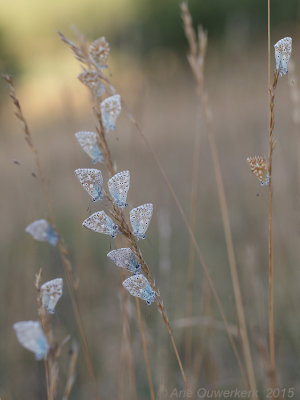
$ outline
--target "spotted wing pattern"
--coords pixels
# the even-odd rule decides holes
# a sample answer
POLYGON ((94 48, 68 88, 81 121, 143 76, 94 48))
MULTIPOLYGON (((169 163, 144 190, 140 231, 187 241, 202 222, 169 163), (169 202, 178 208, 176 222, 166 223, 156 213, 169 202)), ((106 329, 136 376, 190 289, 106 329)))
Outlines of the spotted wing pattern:
POLYGON ((36 359, 39 360, 43 359, 47 354, 49 350, 49 346, 46 338, 42 329, 40 322, 36 321, 22 321, 14 324, 13 327, 16 333, 17 338, 21 345, 25 348, 31 351, 35 354, 36 359))
POLYGON ((49 223, 44 219, 40 219, 35 221, 26 227, 25 231, 31 235, 35 240, 47 242, 54 246, 56 246, 58 242, 58 237, 57 233, 53 230, 49 223))
POLYGON ((265 159, 260 156, 256 156, 252 157, 248 157, 247 160, 250 167, 251 172, 258 178, 262 186, 263 185, 268 185, 269 181, 268 169, 267 162, 265 159))
POLYGON ((101 200, 103 197, 102 189, 103 183, 103 179, 101 171, 97 169, 84 168, 80 168, 75 170, 75 174, 79 180, 83 187, 89 194, 92 197, 93 201, 101 200))
POLYGON ((140 272, 141 266, 138 262, 135 255, 131 249, 129 248, 121 248, 114 250, 110 251, 107 255, 118 267, 126 269, 134 274, 135 274, 140 272))
POLYGON ((130 184, 130 172, 128 171, 123 171, 116 174, 111 178, 109 179, 108 184, 108 188, 111 195, 115 204, 120 208, 125 208, 128 204, 126 203, 127 195, 129 190, 130 184))
POLYGON ((133 296, 138 297, 144 300, 149 305, 155 301, 156 295, 145 276, 141 274, 137 274, 130 277, 126 279, 123 283, 123 285, 129 293, 133 296))
POLYGON ((103 162, 103 157, 97 141, 97 134, 94 132, 85 131, 81 131, 74 134, 78 142, 83 149, 89 156, 92 160, 93 163, 102 162, 103 162))
POLYGON ((86 70, 84 71, 78 75, 78 79, 86 86, 93 91, 94 94, 98 97, 105 93, 105 87, 103 83, 101 82, 101 78, 98 72, 91 70, 86 70))
POLYGON ((109 55, 110 49, 109 45, 105 38, 106 37, 100 37, 100 38, 91 43, 90 47, 89 48, 89 53, 91 58, 100 68, 104 68, 106 67, 107 59, 109 55))
POLYGON ((288 69, 287 69, 292 50, 292 38, 288 37, 285 37, 277 42, 274 46, 275 50, 275 55, 276 67, 277 71, 280 67, 280 76, 285 75, 288 73, 288 69))
POLYGON ((115 130, 116 128, 116 120, 119 115, 121 111, 121 99, 119 94, 116 94, 112 96, 107 98, 103 101, 102 101, 100 106, 101 110, 101 112, 102 122, 106 131, 115 130))
POLYGON ((145 233, 147 230, 152 217, 153 211, 153 205, 150 203, 148 203, 135 208, 130 211, 130 220, 133 231, 133 233, 136 237, 138 239, 145 239, 145 233))
POLYGON ((63 292, 63 280, 62 278, 58 278, 52 280, 45 283, 41 286, 42 303, 42 307, 44 308, 51 314, 55 313, 55 307, 58 301, 61 297, 63 292))
POLYGON ((118 232, 118 227, 114 223, 110 217, 103 211, 98 211, 100 212, 96 212, 83 221, 82 225, 88 229, 92 231, 109 235, 113 238, 115 238, 118 232))

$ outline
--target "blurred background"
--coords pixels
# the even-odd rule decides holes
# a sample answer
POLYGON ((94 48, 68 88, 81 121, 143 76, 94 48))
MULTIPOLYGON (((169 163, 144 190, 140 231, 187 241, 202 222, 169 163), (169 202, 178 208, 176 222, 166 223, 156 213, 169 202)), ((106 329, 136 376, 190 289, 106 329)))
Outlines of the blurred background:
MULTIPOLYGON (((93 359, 98 387, 102 398, 132 398, 132 388, 128 380, 127 357, 121 318, 120 275, 105 255, 116 245, 108 237, 84 230, 80 224, 88 215, 89 199, 74 176, 74 168, 91 167, 90 160, 75 141, 74 132, 95 129, 88 90, 76 79, 81 68, 68 47, 59 40, 57 30, 76 42, 75 26, 91 41, 104 35, 112 47, 107 74, 129 106, 155 150, 186 212, 190 214, 192 163, 195 132, 200 135, 199 190, 197 203, 196 236, 232 326, 236 331, 237 319, 216 185, 209 149, 205 124, 200 117, 200 128, 197 132, 197 99, 194 80, 186 60, 188 50, 177 1, 98 0, 41 2, 37 0, 1 2, 0 29, 0 70, 13 75, 23 111, 29 124, 48 181, 59 230, 67 244, 79 284, 81 310, 93 359)), ((200 23, 208 32, 208 48, 206 64, 206 83, 224 182, 258 388, 262 399, 268 384, 266 361, 268 324, 267 301, 267 191, 250 172, 246 160, 249 155, 267 155, 268 100, 267 95, 267 2, 256 0, 194 0, 189 3, 195 26, 200 23)), ((193 319, 186 321, 187 272, 189 256, 189 238, 183 222, 155 163, 124 112, 121 112, 115 132, 109 134, 108 141, 119 170, 129 169, 131 174, 130 208, 149 202, 154 203, 154 214, 146 239, 139 244, 162 295, 181 355, 185 361, 185 332, 192 326, 193 360, 186 368, 196 388, 241 388, 242 384, 237 364, 200 265, 196 259, 193 292, 193 319)), ((44 243, 36 242, 23 231, 34 220, 48 217, 39 182, 31 174, 36 173, 34 161, 14 112, 5 83, 1 80, 0 91, 1 242, 0 331, 0 399, 29 398, 33 400, 46 398, 43 364, 17 342, 12 326, 15 321, 37 319, 35 275, 42 266, 44 281, 63 276, 58 250, 44 243)), ((300 73, 299 46, 299 1, 271 0, 271 40, 273 44, 286 35, 293 38, 294 74, 280 79, 275 99, 274 208, 275 262, 275 339, 279 381, 282 388, 293 388, 300 394, 299 289, 300 191, 300 148, 297 79, 300 73), (291 98, 291 86, 297 94, 291 98)), ((165 327, 155 307, 141 304, 157 399, 183 385, 165 327)), ((149 399, 149 393, 134 300, 129 297, 128 304, 138 399, 149 399)), ((69 295, 66 288, 53 320, 58 339, 78 335, 69 295)), ((91 398, 91 390, 83 357, 81 351, 71 400, 91 398)), ((60 391, 66 383, 68 355, 66 349, 60 374, 60 391)), ((93 204, 92 211, 98 210, 101 205, 93 204)))

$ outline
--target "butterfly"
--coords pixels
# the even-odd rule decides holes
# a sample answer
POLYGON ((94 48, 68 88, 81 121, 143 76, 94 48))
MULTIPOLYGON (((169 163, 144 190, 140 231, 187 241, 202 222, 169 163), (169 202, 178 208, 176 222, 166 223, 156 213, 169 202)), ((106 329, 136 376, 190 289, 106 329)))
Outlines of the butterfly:
POLYGON ((140 272, 141 266, 138 262, 134 253, 130 248, 121 248, 114 250, 110 251, 107 255, 118 267, 124 268, 133 273, 134 274, 136 274, 140 272))
POLYGON ((248 157, 247 160, 250 167, 251 172, 259 179, 261 185, 268 185, 269 183, 269 178, 267 161, 263 158, 259 156, 255 156, 253 157, 248 157))
POLYGON ((103 211, 98 211, 100 212, 96 212, 83 221, 82 225, 88 229, 92 231, 109 235, 113 238, 115 238, 118 232, 118 227, 114 223, 112 219, 103 211))
POLYGON ((102 189, 103 183, 103 179, 101 171, 97 169, 81 168, 75 170, 75 174, 84 188, 89 194, 92 197, 93 201, 101 200, 103 197, 102 189))
POLYGON ((155 301, 156 295, 145 276, 141 274, 137 274, 130 277, 125 280, 122 284, 129 293, 133 296, 138 297, 146 301, 147 304, 149 305, 155 301))
POLYGON ((41 293, 42 307, 46 309, 49 314, 54 314, 55 312, 55 307, 58 301, 61 297, 63 292, 63 280, 62 278, 58 278, 52 280, 45 283, 41 286, 41 293))
POLYGON ((133 231, 134 237, 135 235, 137 239, 145 239, 145 232, 147 231, 148 227, 149 224, 152 217, 153 209, 153 205, 150 203, 148 203, 135 208, 130 211, 130 220, 133 231))
POLYGON ((106 131, 115 130, 116 128, 115 123, 116 125, 116 120, 121 111, 121 99, 119 94, 116 94, 112 96, 107 98, 103 101, 102 101, 100 105, 102 121, 104 127, 106 131))
POLYGON ((49 350, 49 346, 41 325, 39 321, 22 321, 14 324, 13 327, 16 333, 17 338, 21 345, 25 348, 31 351, 35 354, 36 359, 39 360, 43 359, 47 354, 49 350))
POLYGON ((74 134, 78 142, 83 149, 89 156, 94 164, 98 162, 103 162, 103 157, 97 141, 97 134, 94 132, 85 131, 81 131, 74 134))
POLYGON ((106 37, 100 37, 100 38, 91 43, 90 47, 89 48, 89 53, 92 60, 94 62, 101 68, 105 68, 106 66, 107 59, 109 55, 110 49, 109 45, 105 38, 106 37))
POLYGON ((101 81, 101 77, 98 72, 91 70, 86 70, 84 71, 78 75, 78 79, 86 86, 92 90, 97 97, 99 97, 103 94, 105 93, 105 86, 101 81))
POLYGON ((48 222, 44 219, 40 219, 35 221, 26 227, 25 231, 31 235, 35 240, 49 242, 51 245, 56 246, 58 242, 58 235, 52 228, 48 222))
POLYGON ((125 208, 128 204, 126 203, 127 195, 129 190, 130 184, 130 172, 128 171, 123 171, 116 174, 111 178, 109 179, 108 184, 108 188, 111 195, 115 204, 120 208, 125 208))
POLYGON ((276 67, 277 71, 280 67, 280 75, 278 76, 286 75, 288 71, 287 69, 292 50, 292 38, 288 37, 285 37, 277 42, 274 46, 275 50, 275 55, 276 67))

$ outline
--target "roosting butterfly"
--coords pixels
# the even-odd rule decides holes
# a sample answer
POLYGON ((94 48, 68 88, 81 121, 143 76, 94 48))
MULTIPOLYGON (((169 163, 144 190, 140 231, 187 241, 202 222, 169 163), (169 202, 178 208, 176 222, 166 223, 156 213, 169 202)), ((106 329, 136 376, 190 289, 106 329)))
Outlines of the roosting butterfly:
POLYGON ((56 246, 58 242, 58 235, 52 228, 48 222, 44 219, 40 219, 35 221, 26 227, 25 231, 31 235, 35 240, 41 241, 45 241, 49 243, 54 246, 56 246))
POLYGON ((116 128, 116 120, 119 115, 121 111, 121 99, 119 94, 112 95, 114 96, 109 97, 102 101, 100 106, 101 110, 102 123, 106 131, 115 130, 116 128))
POLYGON ((83 149, 89 156, 94 164, 98 162, 103 162, 103 157, 97 141, 97 134, 94 132, 85 131, 81 131, 74 134, 78 142, 83 149))
POLYGON ((36 359, 39 360, 43 359, 47 354, 49 350, 49 346, 46 338, 42 329, 40 322, 36 321, 22 321, 14 324, 13 327, 16 333, 17 338, 21 345, 25 348, 31 351, 35 354, 36 359))
POLYGON ((118 267, 124 268, 133 273, 134 274, 136 274, 140 272, 141 266, 138 262, 135 255, 131 249, 129 248, 122 248, 110 251, 107 255, 118 267))
POLYGON ((100 37, 100 38, 91 43, 90 47, 89 48, 89 53, 92 60, 95 63, 101 68, 105 68, 106 66, 107 59, 109 55, 110 49, 109 45, 105 38, 106 37, 100 37))
POLYGON ((128 171, 123 171, 114 175, 113 177, 109 179, 108 184, 108 188, 114 202, 119 208, 125 208, 128 204, 126 203, 127 195, 129 190, 130 184, 130 172, 128 171))
POLYGON ((81 168, 75 170, 75 174, 79 180, 83 187, 89 194, 92 197, 93 201, 101 200, 103 197, 102 189, 103 183, 103 179, 101 171, 97 169, 81 168))
POLYGON ((152 217, 153 209, 153 205, 150 203, 148 203, 135 208, 130 211, 130 220, 133 231, 134 237, 135 235, 137 239, 145 239, 145 233, 147 230, 152 217))
POLYGON ((92 90, 94 94, 98 97, 105 93, 105 87, 103 83, 101 81, 101 77, 99 73, 95 71, 91 70, 86 70, 84 71, 78 75, 78 79, 86 86, 92 90))
POLYGON ((130 294, 136 297, 138 297, 146 301, 147 304, 149 305, 155 301, 156 295, 145 276, 141 274, 137 274, 139 275, 134 275, 126 279, 123 283, 123 285, 130 294))
POLYGON ((82 225, 88 229, 92 231, 109 235, 113 238, 115 238, 118 232, 118 227, 114 223, 112 219, 103 211, 98 211, 100 212, 96 212, 83 221, 82 225))
POLYGON ((41 293, 42 307, 46 309, 48 313, 52 314, 55 313, 55 307, 58 301, 61 297, 63 292, 63 279, 61 278, 57 278, 43 284, 41 287, 41 293))
POLYGON ((287 69, 292 50, 292 38, 289 37, 285 37, 277 42, 274 46, 275 50, 275 55, 276 67, 277 71, 280 67, 280 74, 279 76, 285 75, 288 73, 288 69, 287 69))
POLYGON ((269 183, 269 178, 267 161, 263 158, 259 156, 255 156, 253 157, 249 157, 248 156, 247 161, 250 167, 251 172, 259 179, 261 185, 268 185, 269 183))

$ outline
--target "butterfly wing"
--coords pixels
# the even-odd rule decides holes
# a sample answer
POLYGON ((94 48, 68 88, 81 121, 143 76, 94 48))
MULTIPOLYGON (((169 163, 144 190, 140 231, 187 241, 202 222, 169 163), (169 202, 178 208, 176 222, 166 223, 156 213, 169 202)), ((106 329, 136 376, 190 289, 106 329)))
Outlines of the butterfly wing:
POLYGON ((277 71, 280 67, 280 76, 287 74, 288 70, 289 69, 287 69, 292 50, 292 38, 288 37, 285 37, 277 42, 274 46, 275 50, 275 55, 276 67, 277 71))
POLYGON ((110 251, 107 255, 118 267, 124 268, 135 274, 139 272, 141 267, 141 266, 138 262, 133 251, 129 248, 122 248, 110 251))
POLYGON ((53 280, 52 280, 45 283, 41 286, 42 302, 42 307, 44 308, 51 314, 55 313, 55 307, 58 301, 61 297, 63 292, 63 280, 62 278, 58 278, 53 280))
POLYGON ((90 47, 89 48, 89 53, 92 60, 101 68, 105 68, 106 66, 107 59, 109 55, 110 49, 109 45, 105 38, 106 37, 100 37, 100 38, 91 43, 90 47))
POLYGON ((129 293, 133 296, 138 297, 144 300, 149 304, 153 303, 155 300, 155 293, 152 289, 147 279, 142 274, 138 274, 130 277, 126 279, 123 283, 123 285, 129 293))
POLYGON ((91 70, 86 70, 84 71, 78 75, 78 79, 86 86, 90 88, 93 91, 96 96, 100 97, 101 95, 105 93, 105 87, 103 83, 101 81, 101 77, 98 73, 98 72, 91 70))
POLYGON ((83 221, 82 225, 88 229, 92 231, 109 235, 113 238, 117 235, 118 229, 118 228, 114 223, 110 217, 103 211, 98 211, 100 212, 96 212, 89 217, 85 220, 83 221))
POLYGON ((263 158, 259 156, 255 156, 253 157, 248 157, 247 160, 251 171, 259 180, 261 184, 262 185, 266 185, 269 183, 269 179, 267 161, 263 158))
POLYGON ((97 141, 97 134, 94 132, 85 131, 81 131, 74 134, 78 142, 83 149, 89 156, 92 160, 93 163, 102 162, 103 162, 103 158, 97 141))
POLYGON ((108 188, 111 195, 115 204, 120 208, 123 208, 127 206, 126 200, 130 185, 130 172, 128 171, 123 171, 116 174, 111 178, 109 179, 108 184, 108 188))
POLYGON ((75 174, 83 187, 89 194, 92 197, 93 201, 101 200, 103 197, 102 189, 103 183, 103 179, 101 171, 97 169, 81 168, 82 169, 77 169, 75 170, 75 174))
POLYGON ((130 220, 133 231, 133 233, 137 238, 138 239, 145 239, 145 233, 147 230, 152 217, 153 211, 153 205, 150 203, 148 203, 135 208, 130 211, 130 220))
POLYGON ((42 360, 47 354, 49 350, 49 346, 46 338, 42 329, 40 322, 36 321, 22 321, 14 324, 13 327, 16 333, 17 338, 21 345, 25 348, 35 353, 36 360, 42 360))
POLYGON ((119 115, 121 111, 121 100, 120 95, 116 94, 112 96, 107 98, 103 101, 102 101, 100 106, 101 112, 102 122, 104 127, 107 132, 111 130, 115 130, 116 128, 116 120, 119 115))
POLYGON ((49 223, 44 219, 40 219, 35 221, 26 227, 25 232, 29 233, 34 239, 40 241, 48 242, 55 247, 58 241, 58 237, 57 233, 53 230, 49 223))

